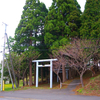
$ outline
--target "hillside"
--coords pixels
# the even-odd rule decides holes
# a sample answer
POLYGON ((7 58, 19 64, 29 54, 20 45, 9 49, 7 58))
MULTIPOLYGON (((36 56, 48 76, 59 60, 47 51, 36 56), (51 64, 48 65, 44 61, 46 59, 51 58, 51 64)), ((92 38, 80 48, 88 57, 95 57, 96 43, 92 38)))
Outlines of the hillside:
POLYGON ((88 76, 90 77, 84 77, 83 80, 85 86, 82 88, 81 85, 79 85, 72 91, 75 91, 75 94, 86 95, 100 96, 100 72, 98 73, 93 77, 88 76))

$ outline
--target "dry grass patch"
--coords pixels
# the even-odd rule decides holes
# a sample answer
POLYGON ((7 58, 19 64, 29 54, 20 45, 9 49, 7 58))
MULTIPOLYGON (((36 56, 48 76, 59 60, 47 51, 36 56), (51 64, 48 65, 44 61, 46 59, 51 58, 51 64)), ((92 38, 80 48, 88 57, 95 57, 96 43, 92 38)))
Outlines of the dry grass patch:
MULTIPOLYGON (((45 82, 43 83, 39 83, 37 88, 35 85, 29 86, 23 86, 20 88, 14 90, 19 90, 32 89, 50 89, 52 88, 50 88, 50 84, 45 82)), ((68 84, 69 84, 73 81, 71 80, 66 80, 68 81, 64 82, 64 86, 63 84, 61 89, 65 89, 67 88, 68 84)), ((53 88, 51 89, 59 89, 60 89, 60 84, 55 82, 54 84, 53 82, 53 88)))
POLYGON ((84 86, 83 89, 81 85, 78 85, 73 91, 76 93, 74 94, 86 95, 99 96, 100 96, 100 72, 98 76, 98 74, 96 75, 94 76, 96 77, 87 77, 86 79, 86 76, 83 80, 84 84, 84 86))

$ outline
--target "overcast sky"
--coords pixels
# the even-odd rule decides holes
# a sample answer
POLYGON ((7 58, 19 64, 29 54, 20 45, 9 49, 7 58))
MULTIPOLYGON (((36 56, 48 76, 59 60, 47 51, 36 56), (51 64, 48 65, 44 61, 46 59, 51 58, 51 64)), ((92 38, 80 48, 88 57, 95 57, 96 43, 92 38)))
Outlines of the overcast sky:
MULTIPOLYGON (((4 38, 3 37, 5 30, 5 26, 1 23, 3 22, 9 25, 7 27, 7 32, 8 36, 10 36, 14 37, 14 33, 17 26, 20 20, 23 9, 24 4, 25 6, 25 1, 27 0, 0 0, 0 51, 4 50, 2 49, 4 38)), ((45 3, 47 8, 49 8, 51 6, 52 2, 52 0, 40 0, 40 1, 45 3)), ((86 0, 77 0, 81 7, 82 12, 84 9, 84 7, 86 0)), ((0 54, 0 62, 2 58, 1 56, 1 52, 0 54)))

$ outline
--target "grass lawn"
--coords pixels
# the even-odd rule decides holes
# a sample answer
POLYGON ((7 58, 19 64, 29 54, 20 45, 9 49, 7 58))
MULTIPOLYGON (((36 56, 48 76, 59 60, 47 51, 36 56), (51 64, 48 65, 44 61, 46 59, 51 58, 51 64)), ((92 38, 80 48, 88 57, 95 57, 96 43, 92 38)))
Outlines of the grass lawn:
MULTIPOLYGON (((13 89, 12 89, 12 84, 4 84, 4 91, 12 91, 13 89)), ((22 81, 20 81, 20 84, 19 87, 21 87, 23 85, 22 81)), ((0 90, 1 90, 1 84, 0 84, 0 90)), ((14 84, 14 88, 16 88, 15 84, 14 84)), ((15 89, 14 90, 15 90, 15 89)))
MULTIPOLYGON (((21 80, 19 86, 17 89, 12 89, 12 84, 6 84, 4 85, 5 89, 4 91, 12 91, 19 90, 32 89, 51 89, 50 87, 50 83, 39 83, 37 88, 35 85, 29 86, 24 86, 23 88, 23 82, 21 80)), ((53 83, 53 88, 52 89, 60 89, 60 84, 56 82, 53 83)), ((63 85, 62 88, 63 89, 67 88, 68 85, 72 80, 68 80, 64 83, 67 84, 67 85, 63 85)), ((16 87, 15 84, 14 87, 16 87)), ((1 84, 0 86, 1 88, 1 84)))
MULTIPOLYGON (((4 91, 8 91, 12 90, 12 84, 5 84, 4 87, 4 91)), ((0 91, 1 89, 1 83, 0 85, 0 91)))

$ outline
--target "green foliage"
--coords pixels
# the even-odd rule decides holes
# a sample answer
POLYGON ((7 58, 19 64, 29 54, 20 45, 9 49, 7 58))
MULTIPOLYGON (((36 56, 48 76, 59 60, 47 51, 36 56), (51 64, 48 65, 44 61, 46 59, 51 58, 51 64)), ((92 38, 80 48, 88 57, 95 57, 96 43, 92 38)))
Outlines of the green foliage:
POLYGON ((18 52, 19 53, 26 51, 24 50, 29 50, 29 53, 31 49, 32 50, 36 49, 36 42, 39 41, 40 41, 40 45, 42 40, 42 44, 44 39, 43 37, 44 29, 45 17, 47 14, 48 10, 47 10, 45 5, 44 3, 40 3, 40 1, 38 0, 27 0, 25 6, 23 7, 24 9, 23 14, 22 14, 20 22, 17 28, 16 27, 15 35, 15 39, 16 41, 14 46, 14 50, 18 52), (37 34, 41 33, 41 35, 39 35, 37 34), (34 44, 34 48, 33 46, 34 44))
POLYGON ((92 77, 91 79, 90 77, 90 80, 94 80, 95 78, 96 77, 92 77))
POLYGON ((77 1, 78 0, 66 0, 68 1, 62 0, 53 0, 53 2, 50 8, 49 9, 48 16, 47 14, 44 30, 45 28, 45 34, 44 39, 46 44, 50 46, 52 43, 53 45, 52 49, 53 47, 54 49, 54 44, 57 48, 58 46, 58 45, 62 45, 66 43, 65 37, 66 39, 67 37, 67 40, 71 38, 72 37, 79 37, 79 34, 78 29, 80 26, 80 13, 81 15, 80 7, 77 1), (60 43, 57 43, 58 41, 60 43), (57 47, 56 45, 57 44, 57 47))
POLYGON ((46 33, 44 37, 45 41, 46 44, 48 42, 50 44, 55 41, 52 39, 55 37, 51 34, 50 33, 46 33))
POLYGON ((81 17, 82 23, 82 25, 80 29, 80 33, 82 38, 91 38, 89 39, 94 38, 99 38, 100 36, 100 1, 98 0, 86 0, 85 10, 84 11, 81 17))
POLYGON ((53 42, 53 46, 52 44, 51 49, 58 49, 63 46, 69 43, 69 40, 67 38, 63 38, 60 40, 55 40, 57 41, 53 42))
POLYGON ((85 89, 81 88, 77 90, 77 92, 82 93, 83 93, 83 90, 85 89))

